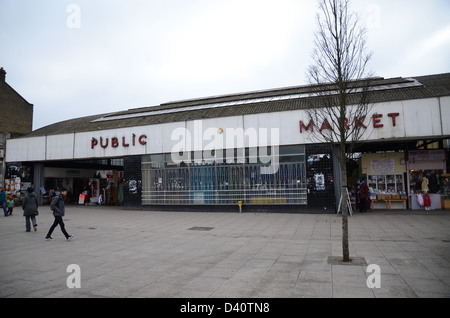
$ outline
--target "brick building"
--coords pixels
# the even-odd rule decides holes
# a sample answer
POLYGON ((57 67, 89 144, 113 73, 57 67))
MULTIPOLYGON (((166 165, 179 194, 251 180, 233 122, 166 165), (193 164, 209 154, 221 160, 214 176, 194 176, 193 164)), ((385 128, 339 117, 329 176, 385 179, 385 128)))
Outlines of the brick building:
POLYGON ((6 155, 6 140, 10 138, 16 138, 27 134, 32 131, 33 115, 33 105, 28 102, 6 82, 6 72, 3 67, 0 70, 0 152, 0 183, 3 185, 5 173, 5 168, 4 159, 6 155))

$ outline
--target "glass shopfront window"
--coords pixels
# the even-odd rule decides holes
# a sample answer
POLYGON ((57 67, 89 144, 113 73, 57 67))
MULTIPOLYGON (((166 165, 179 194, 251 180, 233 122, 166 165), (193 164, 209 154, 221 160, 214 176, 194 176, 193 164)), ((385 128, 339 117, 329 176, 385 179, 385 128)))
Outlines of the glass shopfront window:
POLYGON ((143 205, 162 204, 172 205, 181 204, 204 204, 235 205, 239 200, 246 204, 307 204, 305 156, 305 146, 285 146, 278 149, 268 148, 260 148, 234 149, 204 152, 191 152, 187 161, 176 164, 172 161, 170 154, 147 156, 142 164, 143 180, 143 194, 142 199, 143 205))

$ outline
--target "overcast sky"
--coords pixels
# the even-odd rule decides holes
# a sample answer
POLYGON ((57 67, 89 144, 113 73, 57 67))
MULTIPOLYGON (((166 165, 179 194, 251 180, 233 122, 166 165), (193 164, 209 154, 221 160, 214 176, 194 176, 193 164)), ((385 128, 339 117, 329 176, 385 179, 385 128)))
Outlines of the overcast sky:
MULTIPOLYGON (((7 72, 6 81, 30 103, 34 104, 33 130, 67 119, 155 105, 170 101, 307 84, 305 71, 311 63, 317 4, 315 0, 71 0, 0 0, 0 64, 7 72)), ((450 0, 353 0, 351 8, 361 15, 362 21, 368 28, 368 49, 374 53, 369 68, 375 75, 385 77, 406 77, 450 72, 450 0)))

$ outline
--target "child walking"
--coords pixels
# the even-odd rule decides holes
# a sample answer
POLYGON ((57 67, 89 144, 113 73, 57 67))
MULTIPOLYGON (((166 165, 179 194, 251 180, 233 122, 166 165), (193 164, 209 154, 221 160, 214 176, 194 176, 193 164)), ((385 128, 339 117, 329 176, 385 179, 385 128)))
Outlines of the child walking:
POLYGON ((13 197, 8 197, 10 198, 6 201, 7 207, 7 214, 8 216, 12 215, 13 209, 15 204, 14 203, 13 197))

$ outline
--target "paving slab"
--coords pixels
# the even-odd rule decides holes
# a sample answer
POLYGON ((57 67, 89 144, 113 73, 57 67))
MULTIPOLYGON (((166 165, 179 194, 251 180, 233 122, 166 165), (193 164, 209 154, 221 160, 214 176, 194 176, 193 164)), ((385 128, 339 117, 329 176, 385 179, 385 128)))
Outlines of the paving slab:
POLYGON ((54 220, 46 206, 40 208, 37 231, 25 232, 25 221, 18 206, 12 216, 0 218, 0 297, 9 298, 264 298, 450 298, 450 212, 440 211, 423 212, 411 211, 374 211, 362 214, 356 213, 349 218, 349 240, 351 257, 364 259, 366 263, 347 265, 328 261, 330 256, 342 256, 341 216, 332 214, 296 214, 279 212, 269 213, 173 212, 130 210, 120 207, 68 205, 65 220, 67 231, 75 236, 73 240, 67 241, 58 227, 54 230, 53 241, 45 241, 44 236, 54 220), (368 265, 379 265, 380 288, 368 288, 367 281, 375 279, 368 265), (79 271, 68 271, 68 265, 77 264, 79 271), (72 286, 77 280, 81 286, 72 286))

